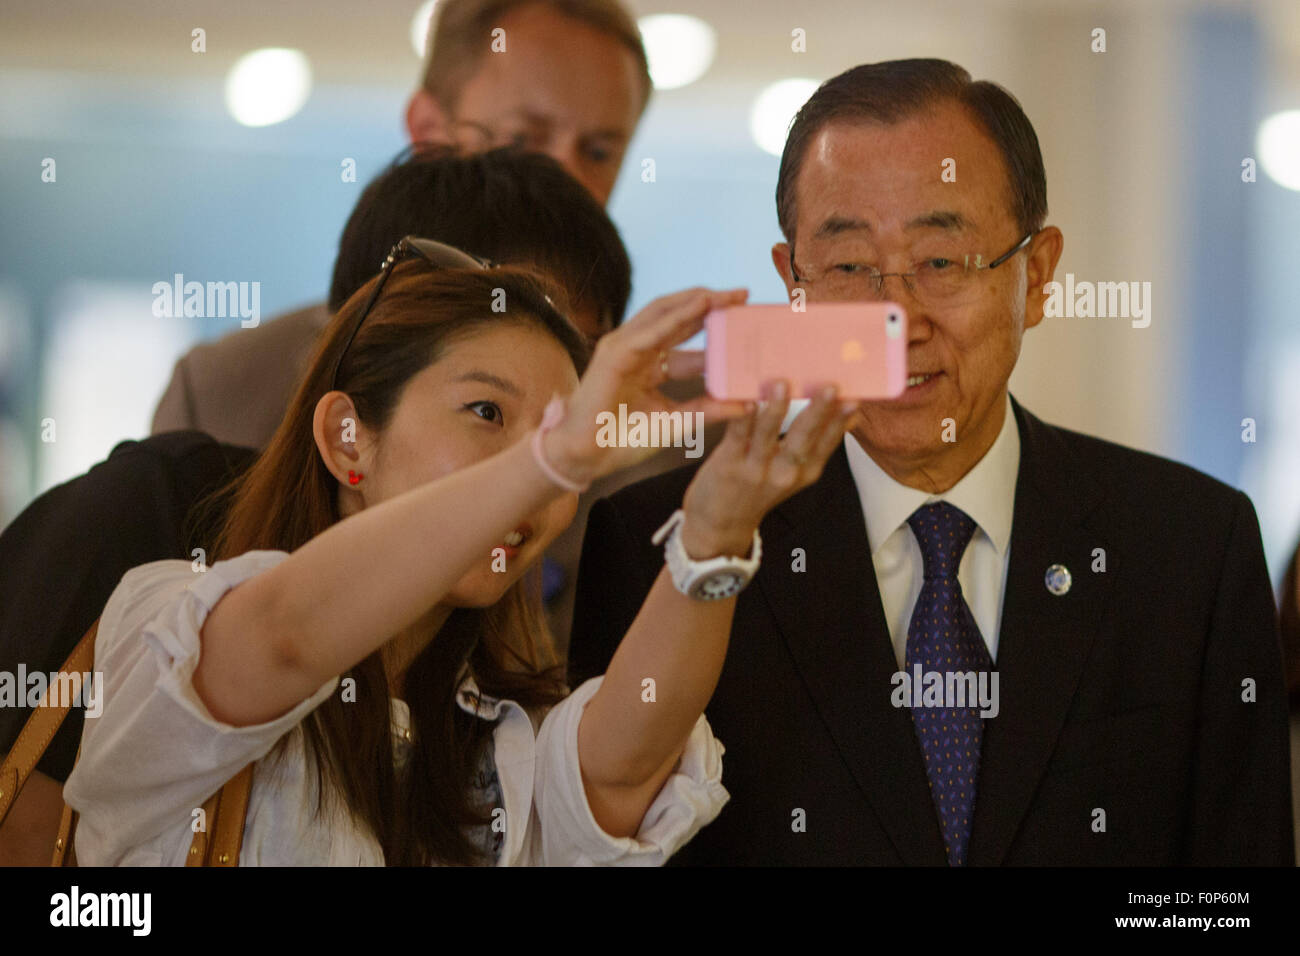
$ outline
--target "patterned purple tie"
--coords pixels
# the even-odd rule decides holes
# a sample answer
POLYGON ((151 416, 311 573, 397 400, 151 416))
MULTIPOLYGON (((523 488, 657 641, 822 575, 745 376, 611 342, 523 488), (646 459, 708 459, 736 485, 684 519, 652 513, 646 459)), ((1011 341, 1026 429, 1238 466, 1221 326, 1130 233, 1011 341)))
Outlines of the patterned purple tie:
MULTIPOLYGON (((924 579, 909 625, 905 657, 908 681, 912 681, 915 665, 919 664, 923 673, 939 672, 948 688, 948 673, 992 671, 992 661, 965 599, 957 575, 961 558, 972 536, 976 524, 966 513, 944 501, 919 507, 908 519, 924 560, 924 579)), ((951 866, 964 866, 974 808, 982 733, 978 702, 968 699, 966 707, 921 706, 921 701, 912 701, 912 717, 951 866)))

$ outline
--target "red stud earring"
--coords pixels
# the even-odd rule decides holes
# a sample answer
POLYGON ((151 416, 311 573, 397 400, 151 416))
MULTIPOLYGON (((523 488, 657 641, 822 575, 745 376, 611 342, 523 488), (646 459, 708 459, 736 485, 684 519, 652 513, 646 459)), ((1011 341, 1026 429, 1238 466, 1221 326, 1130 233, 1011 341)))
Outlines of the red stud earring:
POLYGON ((349 470, 348 475, 348 480, 351 485, 355 485, 361 481, 364 477, 364 474, 349 470))

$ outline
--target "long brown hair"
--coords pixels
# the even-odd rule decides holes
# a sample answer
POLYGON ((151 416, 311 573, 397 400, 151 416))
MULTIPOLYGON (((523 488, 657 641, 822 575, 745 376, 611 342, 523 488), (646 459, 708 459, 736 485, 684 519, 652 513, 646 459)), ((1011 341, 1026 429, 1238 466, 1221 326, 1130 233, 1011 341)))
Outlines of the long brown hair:
MULTIPOLYGON (((331 792, 341 794, 355 822, 374 833, 389 865, 483 862, 464 828, 488 823, 487 809, 473 804, 471 782, 492 728, 488 722, 466 713, 456 704, 456 694, 467 668, 485 693, 510 698, 529 709, 547 707, 565 696, 562 669, 540 607, 540 580, 535 567, 490 608, 456 608, 405 674, 405 692, 414 731, 413 751, 405 772, 398 774, 393 760, 388 679, 378 650, 340 677, 355 679, 355 702, 334 693, 302 723, 305 748, 316 770, 316 813, 320 815, 331 792)), ((386 428, 408 381, 439 358, 453 339, 498 322, 522 323, 548 332, 568 351, 580 375, 589 356, 584 339, 551 302, 563 296, 541 276, 520 268, 432 270, 425 262, 400 262, 348 348, 338 373, 337 387, 353 400, 359 423, 378 434, 386 428), (503 292, 507 310, 493 311, 503 292)), ((316 403, 330 389, 329 374, 350 328, 375 285, 377 276, 349 298, 328 326, 278 430, 252 467, 217 494, 232 503, 213 547, 218 560, 260 548, 293 551, 338 521, 337 482, 317 452, 312 425, 316 403)), ((291 735, 286 735, 275 753, 281 757, 291 735)))

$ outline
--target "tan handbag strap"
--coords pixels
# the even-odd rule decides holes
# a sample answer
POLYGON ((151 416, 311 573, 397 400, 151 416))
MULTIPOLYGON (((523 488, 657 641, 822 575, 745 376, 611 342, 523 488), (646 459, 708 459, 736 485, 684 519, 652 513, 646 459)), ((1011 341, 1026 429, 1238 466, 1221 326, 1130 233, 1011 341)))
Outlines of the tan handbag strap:
MULTIPOLYGON (((42 703, 33 710, 13 746, 0 765, 0 823, 4 820, 20 792, 71 709, 71 702, 56 702, 54 706, 46 706, 53 687, 48 687, 42 703)), ((99 624, 97 619, 80 640, 62 666, 61 673, 87 673, 93 668, 94 644, 99 624)))
POLYGON ((238 863, 250 795, 254 764, 249 764, 229 781, 204 806, 206 821, 206 832, 195 832, 185 866, 236 867, 238 863))
MULTIPOLYGON (((72 846, 78 815, 65 801, 63 807, 60 823, 51 864, 52 867, 75 866, 76 861, 75 851, 72 846)), ((79 758, 80 748, 76 757, 79 758)))
MULTIPOLYGON (((207 866, 236 867, 238 863, 251 788, 253 765, 250 763, 203 804, 205 828, 194 833, 185 865, 198 867, 207 866)), ((78 813, 65 803, 51 866, 76 866, 74 840, 78 813)))
MULTIPOLYGON (((204 804, 206 831, 195 833, 187 858, 186 866, 237 866, 251 789, 253 764, 248 764, 204 804)), ((0 818, 2 822, 71 709, 70 702, 47 706, 44 701, 32 712, 10 751, 0 763, 0 818)), ((52 866, 76 866, 74 842, 78 814, 65 803, 52 859, 52 866)), ((63 664, 60 672, 84 674, 93 670, 94 646, 100 621, 96 619, 63 664)), ((46 688, 47 699, 52 688, 46 688)))

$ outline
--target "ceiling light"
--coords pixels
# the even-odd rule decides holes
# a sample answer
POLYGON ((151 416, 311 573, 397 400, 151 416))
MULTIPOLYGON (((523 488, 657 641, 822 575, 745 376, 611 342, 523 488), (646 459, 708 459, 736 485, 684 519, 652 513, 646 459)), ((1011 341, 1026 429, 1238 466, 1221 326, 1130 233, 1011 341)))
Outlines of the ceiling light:
POLYGON ((307 101, 311 87, 311 70, 306 56, 299 50, 280 48, 264 48, 246 54, 236 61, 226 78, 225 99, 227 109, 238 122, 246 126, 259 127, 279 123, 295 115, 307 101))
POLYGON ((646 51, 651 78, 655 89, 662 90, 678 88, 696 82, 712 65, 716 49, 716 32, 708 23, 694 16, 670 13, 645 16, 637 21, 646 51))
POLYGON ((805 78, 788 78, 776 82, 764 88, 756 98, 750 112, 750 132, 756 144, 766 152, 778 156, 782 153, 790 124, 797 112, 819 86, 816 80, 805 78))
POLYGON ((1288 189, 1300 191, 1300 110, 1291 110, 1276 113, 1266 118, 1260 125, 1257 135, 1256 146, 1260 164, 1272 180, 1288 189))

